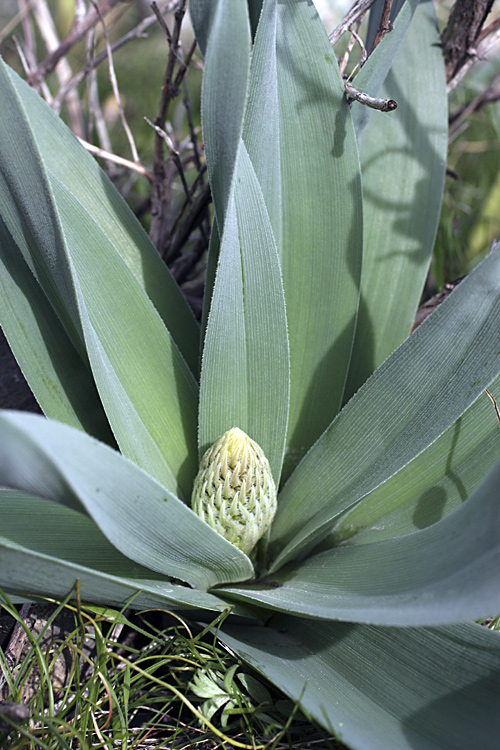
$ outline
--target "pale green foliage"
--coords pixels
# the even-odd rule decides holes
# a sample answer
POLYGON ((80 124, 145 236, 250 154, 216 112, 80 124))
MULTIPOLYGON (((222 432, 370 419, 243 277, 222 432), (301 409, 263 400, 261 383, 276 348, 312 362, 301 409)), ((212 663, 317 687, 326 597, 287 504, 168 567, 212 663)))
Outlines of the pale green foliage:
MULTIPOLYGON (((153 247, 92 161, 32 90, 0 63, 0 292, 0 320, 13 349, 49 419, 28 415, 0 413, 0 482, 12 488, 1 492, 0 581, 7 591, 63 598, 79 579, 82 598, 107 605, 195 610, 197 620, 232 611, 216 633, 238 656, 281 689, 326 728, 355 750, 461 750, 494 744, 500 732, 500 642, 496 633, 473 623, 500 610, 498 567, 500 563, 500 431, 484 389, 498 398, 500 385, 500 248, 495 248, 416 332, 409 335, 431 257, 446 162, 446 87, 433 2, 410 0, 359 75, 360 89, 398 101, 397 111, 360 118, 346 100, 343 80, 325 30, 310 0, 191 0, 191 14, 205 64, 201 109, 205 151, 214 207, 202 331, 197 326, 153 247), (262 448, 240 459, 221 447, 235 425, 262 448), (253 564, 247 553, 270 522, 277 503, 276 515, 253 564), (217 440, 220 444, 205 459, 197 480, 198 461, 217 440), (260 467, 249 476, 247 465, 257 460, 260 467), (196 514, 188 505, 194 484, 196 514)), ((213 668, 194 684, 223 707, 236 695, 213 668)))

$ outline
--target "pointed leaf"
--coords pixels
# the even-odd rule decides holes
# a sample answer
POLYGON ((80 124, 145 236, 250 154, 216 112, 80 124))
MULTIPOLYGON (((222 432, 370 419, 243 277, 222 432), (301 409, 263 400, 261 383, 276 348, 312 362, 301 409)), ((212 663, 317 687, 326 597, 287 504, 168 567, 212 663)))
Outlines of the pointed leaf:
POLYGON ((484 619, 492 612, 500 611, 500 591, 498 585, 498 568, 500 564, 500 505, 498 501, 498 487, 500 483, 500 462, 467 502, 447 518, 427 529, 402 537, 356 546, 343 546, 314 555, 307 560, 274 574, 272 589, 267 583, 223 589, 230 598, 316 619, 331 619, 382 625, 438 625, 462 621, 484 619))
POLYGON ((252 564, 245 555, 215 532, 181 501, 121 455, 86 435, 67 426, 33 415, 5 411, 0 413, 0 484, 36 494, 89 514, 101 531, 117 549, 132 560, 155 571, 174 577, 203 589, 216 583, 246 579, 253 574, 252 564))
POLYGON ((225 623, 218 635, 235 653, 301 705, 323 726, 354 750, 469 750, 473 748, 495 746, 500 730, 500 640, 497 634, 473 624, 432 629, 422 628, 392 628, 318 622, 280 616, 271 620, 271 627, 241 626, 225 623))
POLYGON ((337 413, 341 402, 350 355, 358 302, 362 244, 361 188, 356 140, 339 70, 324 27, 313 5, 296 0, 285 3, 266 0, 255 39, 244 138, 266 201, 281 260, 290 340, 291 376, 290 408, 285 477, 337 413))
POLYGON ((289 364, 285 306, 277 251, 259 184, 242 142, 235 174, 234 194, 228 211, 204 347, 200 391, 199 440, 201 454, 225 432, 233 427, 239 427, 260 445, 269 461, 276 483, 279 479, 283 458, 288 410, 289 364))
MULTIPOLYGON (((46 168, 64 184, 112 240, 115 248, 155 306, 193 372, 198 372, 199 340, 199 327, 178 286, 132 212, 97 163, 79 143, 71 132, 40 97, 8 67, 1 63, 0 75, 2 96, 14 94, 13 109, 9 115, 15 119, 14 130, 5 130, 3 134, 7 142, 0 156, 3 168, 12 158, 14 170, 26 159, 31 167, 29 150, 26 154, 26 138, 33 140, 46 168)), ((26 188, 33 199, 33 174, 30 170, 26 188)), ((34 204, 35 220, 39 211, 34 204)))
POLYGON ((197 468, 196 441, 197 386, 194 378, 153 306, 92 216, 79 210, 79 205, 69 191, 53 177, 50 184, 58 208, 65 246, 71 253, 69 260, 87 349, 97 386, 112 428, 121 451, 173 492, 188 500, 197 468), (97 275, 90 257, 99 250, 99 272, 97 275))
MULTIPOLYGON (((407 534, 434 524, 460 506, 477 487, 493 467, 500 455, 500 431, 492 405, 485 393, 436 441, 412 462, 367 496, 351 511, 342 516, 328 540, 329 545, 336 546, 348 539, 350 544, 359 544, 407 534)), ((500 395, 500 377, 489 386, 491 393, 500 395)))
POLYGON ((380 93, 381 97, 396 100, 399 108, 389 116, 372 117, 363 133, 360 147, 363 182, 364 232, 363 267, 361 283, 361 301, 347 394, 351 395, 409 334, 418 306, 431 258, 440 214, 446 163, 448 127, 446 81, 433 0, 426 0, 418 5, 407 34, 380 93))
POLYGON ((271 538, 278 546, 288 542, 288 547, 275 562, 275 568, 328 533, 335 518, 404 467, 443 433, 482 393, 500 371, 500 252, 497 247, 391 357, 377 371, 352 399, 303 460, 281 492, 277 514, 271 530, 271 538))
POLYGON ((73 194, 70 187, 52 171, 38 150, 31 123, 16 92, 3 65, 0 69, 0 82, 5 92, 8 113, 2 116, 0 131, 0 209, 11 234, 82 359, 89 358, 100 396, 121 450, 174 492, 188 498, 196 468, 196 424, 197 390, 194 377, 139 281, 117 250, 109 223, 98 224, 85 201, 86 191, 73 194))
POLYGON ((15 244, 4 223, 0 217, 0 321, 5 335, 23 373, 35 392, 42 410, 49 416, 81 429, 113 445, 114 440, 95 386, 94 380, 87 360, 81 357, 15 244))
POLYGON ((223 231, 226 210, 229 204, 231 187, 241 135, 243 116, 246 102, 251 40, 247 4, 243 2, 235 3, 231 0, 215 0, 201 4, 199 0, 192 5, 191 12, 197 36, 200 40, 205 59, 202 92, 201 109, 205 150, 215 212, 220 232, 223 231))
POLYGON ((228 605, 210 594, 178 585, 136 564, 116 550, 101 533, 90 519, 70 509, 42 499, 15 492, 0 491, 0 510, 2 521, 0 532, 0 588, 29 596, 37 595, 64 598, 79 582, 81 599, 121 607, 131 599, 133 608, 161 607, 206 609, 222 611, 228 605))
MULTIPOLYGON (((371 53, 361 69, 356 75, 352 82, 360 91, 368 93, 371 97, 377 97, 396 56, 401 44, 404 39, 420 0, 406 0, 394 21, 392 30, 385 35, 381 41, 371 53)), ((352 103, 352 117, 358 141, 361 139, 361 134, 371 118, 375 115, 375 111, 369 107, 352 103)))

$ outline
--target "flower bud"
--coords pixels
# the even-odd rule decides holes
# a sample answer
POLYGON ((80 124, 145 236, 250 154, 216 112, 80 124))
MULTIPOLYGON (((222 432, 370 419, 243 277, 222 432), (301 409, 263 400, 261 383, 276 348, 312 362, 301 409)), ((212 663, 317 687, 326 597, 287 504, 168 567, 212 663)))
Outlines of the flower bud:
POLYGON ((234 428, 223 434, 203 456, 198 474, 195 480, 192 496, 192 508, 201 518, 226 539, 245 553, 250 554, 258 541, 271 525, 277 508, 276 489, 268 461, 259 445, 244 432, 238 428, 234 428))

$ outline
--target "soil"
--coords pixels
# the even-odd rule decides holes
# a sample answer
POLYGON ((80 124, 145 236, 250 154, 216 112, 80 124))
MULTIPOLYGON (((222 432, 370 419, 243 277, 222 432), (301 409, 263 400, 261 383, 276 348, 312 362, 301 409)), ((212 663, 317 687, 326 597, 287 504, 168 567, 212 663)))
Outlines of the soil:
POLYGON ((41 413, 41 411, 12 353, 3 333, 0 328, 0 408, 7 409, 13 409, 41 413))

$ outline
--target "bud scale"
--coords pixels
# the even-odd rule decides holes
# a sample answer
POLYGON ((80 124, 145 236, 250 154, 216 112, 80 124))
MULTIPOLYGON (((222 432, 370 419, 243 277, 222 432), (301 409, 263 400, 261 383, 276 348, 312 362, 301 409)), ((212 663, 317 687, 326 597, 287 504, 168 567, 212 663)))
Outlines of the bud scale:
POLYGON ((192 509, 210 526, 230 542, 247 554, 251 553, 258 541, 271 525, 277 508, 276 489, 268 461, 259 445, 244 432, 238 428, 233 428, 221 436, 203 456, 198 474, 195 480, 192 495, 192 509))

